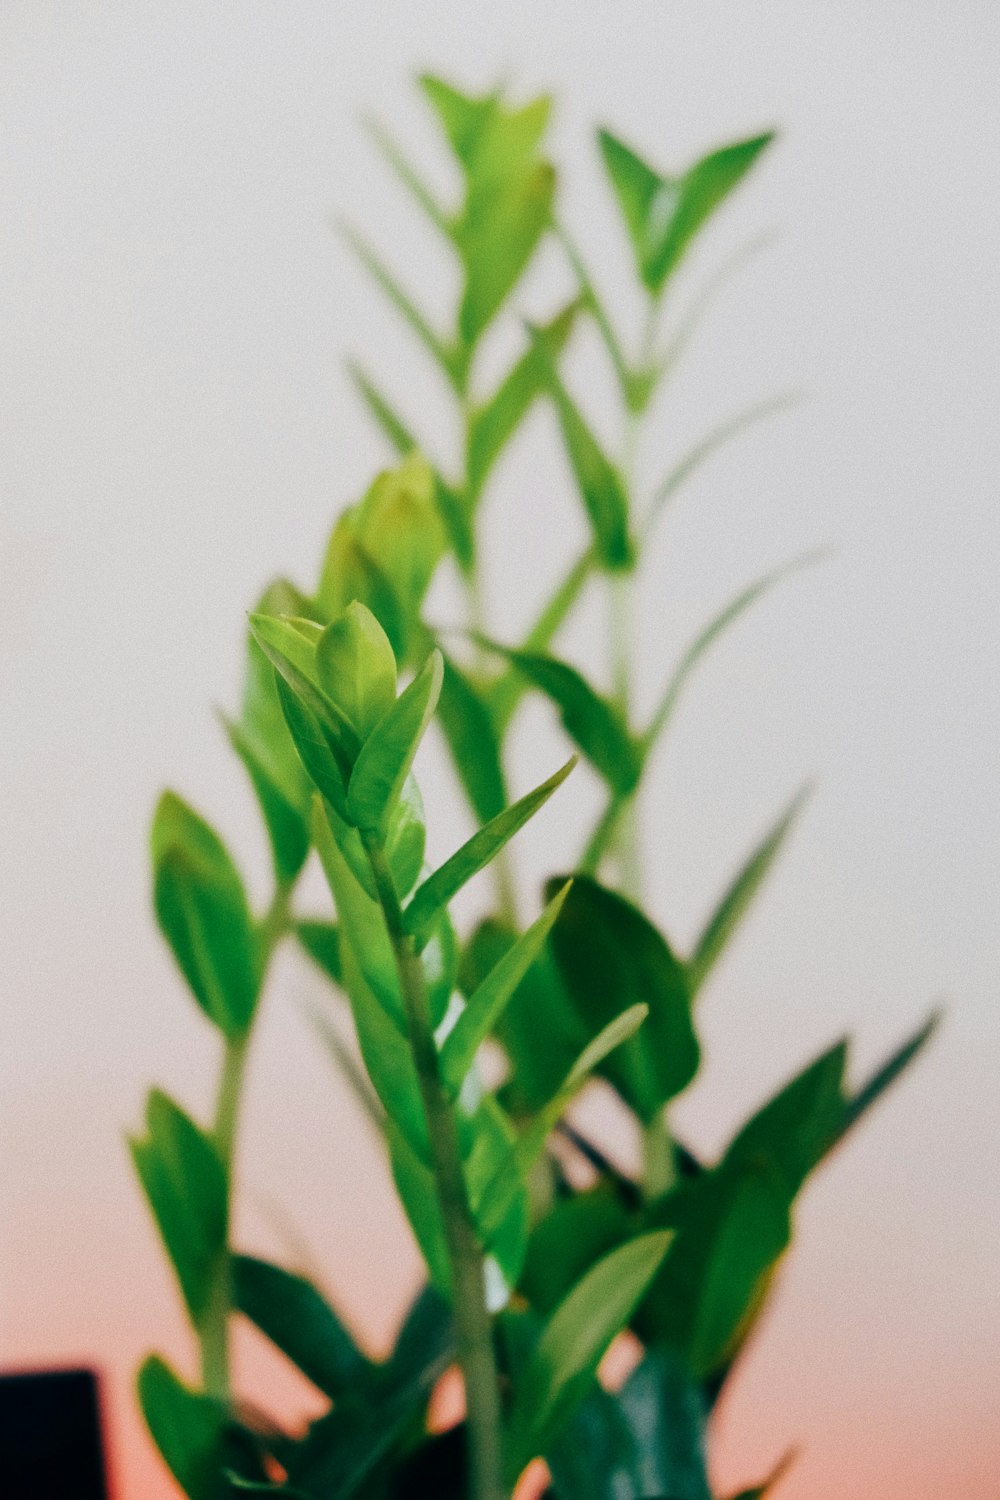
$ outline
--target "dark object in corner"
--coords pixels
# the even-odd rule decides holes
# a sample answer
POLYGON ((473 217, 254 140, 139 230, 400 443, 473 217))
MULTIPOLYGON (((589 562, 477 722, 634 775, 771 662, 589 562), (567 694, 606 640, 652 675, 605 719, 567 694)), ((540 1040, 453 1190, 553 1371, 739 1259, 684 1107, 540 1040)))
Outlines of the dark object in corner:
POLYGON ((102 1446, 100 1414, 96 1376, 89 1370, 0 1375, 0 1486, 5 1500, 107 1500, 108 1494, 102 1446))

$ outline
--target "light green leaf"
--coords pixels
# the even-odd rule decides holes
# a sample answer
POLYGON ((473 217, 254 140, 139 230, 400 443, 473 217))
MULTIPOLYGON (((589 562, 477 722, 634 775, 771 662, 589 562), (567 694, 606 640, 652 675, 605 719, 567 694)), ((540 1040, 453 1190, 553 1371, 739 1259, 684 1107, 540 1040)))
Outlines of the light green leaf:
POLYGON ((538 161, 516 175, 490 179, 485 191, 471 193, 462 220, 456 228, 456 241, 466 269, 466 282, 459 312, 459 332, 467 348, 472 348, 493 319, 520 278, 550 222, 556 175, 550 163, 538 161))
POLYGON ((375 421, 397 453, 402 457, 421 446, 401 418, 358 363, 350 360, 347 365, 347 373, 375 421))
POLYGON ((827 549, 817 549, 802 555, 758 578, 716 615, 686 650, 667 685, 656 711, 640 742, 642 757, 647 757, 664 729, 691 674, 703 656, 716 641, 747 610, 781 581, 830 555, 827 549))
MULTIPOLYGON (((662 935, 635 906, 587 876, 578 875, 549 940, 570 999, 591 1034, 603 1027, 625 1006, 644 1001, 649 1007, 649 1020, 639 1034, 609 1057, 601 1071, 646 1124, 651 1122, 665 1103, 678 1095, 692 1080, 699 1064, 699 1048, 692 1024, 686 972, 662 935)), ((547 888, 548 895, 558 886, 554 880, 547 888)))
POLYGON ((137 1384, 139 1402, 149 1431, 171 1473, 190 1500, 213 1500, 218 1491, 219 1458, 228 1423, 228 1416, 224 1403, 187 1387, 161 1358, 154 1355, 147 1358, 140 1369, 137 1384))
MULTIPOLYGON (((302 628, 310 622, 275 619, 254 614, 250 619, 250 625, 261 648, 283 682, 322 731, 322 737, 342 776, 348 775, 360 748, 360 740, 356 729, 344 712, 319 685, 316 676, 316 648, 323 627, 313 626, 314 635, 306 636, 302 628)), ((286 700, 278 689, 283 708, 286 700)), ((294 740, 294 726, 289 725, 294 740)))
POLYGON ((637 748, 617 707, 595 691, 575 669, 551 656, 507 648, 485 637, 478 637, 485 647, 506 659, 553 702, 559 710, 562 724, 570 738, 615 791, 625 795, 635 789, 641 769, 637 748))
POLYGON ((547 1321, 516 1390, 509 1426, 507 1481, 512 1484, 530 1460, 544 1451, 593 1383, 603 1354, 628 1322, 660 1266, 672 1235, 661 1232, 640 1236, 606 1255, 585 1275, 547 1321))
POLYGON ((346 816, 346 775, 342 767, 347 759, 325 732, 317 718, 282 677, 276 677, 277 696, 295 749, 311 782, 342 818, 346 816))
POLYGON ((395 469, 379 474, 353 512, 354 527, 360 543, 388 580, 408 619, 415 619, 434 572, 445 551, 440 499, 442 483, 422 453, 411 451, 395 469))
POLYGON ((159 925, 200 1007, 228 1038, 241 1037, 251 1025, 261 978, 256 935, 241 879, 218 834, 187 804, 173 792, 164 792, 156 808, 152 833, 155 911, 159 925))
POLYGON ((308 1279, 251 1256, 236 1256, 233 1265, 233 1299, 235 1307, 254 1323, 309 1380, 333 1400, 356 1397, 371 1380, 375 1368, 361 1352, 337 1313, 308 1279))
POLYGON ((442 1076, 454 1095, 459 1093, 480 1046, 493 1031, 505 1007, 544 943, 568 893, 571 882, 566 882, 548 903, 539 917, 517 940, 476 988, 442 1048, 440 1064, 442 1076))
POLYGON ((212 1141, 174 1101, 156 1089, 148 1097, 146 1112, 146 1135, 129 1138, 132 1158, 181 1289, 193 1325, 198 1327, 225 1267, 228 1214, 228 1191, 226 1169, 212 1141))
POLYGON ((555 405, 568 457, 593 530, 596 549, 603 566, 609 570, 629 569, 634 563, 634 546, 629 534, 628 498, 621 478, 603 451, 565 387, 558 373, 544 331, 529 325, 528 332, 546 365, 548 388, 555 405))
POLYGON ((434 651, 418 674, 375 727, 360 751, 348 787, 347 808, 351 821, 365 831, 384 830, 411 768, 416 752, 436 707, 442 684, 443 664, 440 652, 434 651))
POLYGON ((403 604, 386 574, 357 535, 355 507, 341 514, 333 529, 323 565, 317 598, 326 618, 336 618, 355 600, 365 603, 378 620, 390 641, 398 661, 405 658, 408 642, 408 622, 403 604))
POLYGON ((761 886, 798 817, 809 790, 805 788, 794 797, 736 875, 703 928, 687 966, 688 979, 692 998, 698 991, 734 933, 761 886))
POLYGON ((473 497, 480 494, 493 464, 524 419, 533 403, 548 388, 548 362, 550 355, 558 355, 568 339, 580 306, 579 300, 574 300, 561 310, 542 330, 548 353, 543 353, 534 345, 529 346, 490 398, 472 413, 469 425, 467 457, 468 486, 473 497))
POLYGON ((316 670, 320 686, 345 715, 357 732, 360 739, 365 740, 396 701, 396 661, 387 636, 375 617, 362 603, 355 601, 325 629, 315 646, 316 670))
POLYGON ((426 880, 420 885, 405 911, 406 928, 418 943, 422 943, 436 918, 463 885, 488 864, 504 846, 544 804, 573 768, 576 758, 571 758, 559 771, 484 826, 426 880))

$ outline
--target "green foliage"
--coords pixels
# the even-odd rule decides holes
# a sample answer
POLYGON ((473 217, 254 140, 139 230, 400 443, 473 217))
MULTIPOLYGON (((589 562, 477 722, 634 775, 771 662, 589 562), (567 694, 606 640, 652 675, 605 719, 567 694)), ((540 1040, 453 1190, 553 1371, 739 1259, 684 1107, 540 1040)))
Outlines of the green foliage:
MULTIPOLYGON (((645 728, 631 720, 632 586, 666 503, 720 444, 778 404, 765 403, 709 432, 640 505, 632 462, 645 419, 706 299, 697 299, 661 348, 657 318, 674 270, 772 138, 766 134, 710 152, 677 177, 663 176, 607 130, 598 142, 633 251, 646 329, 636 352, 621 335, 578 246, 557 216, 555 171, 545 152, 549 97, 514 105, 501 90, 472 96, 429 74, 419 83, 458 174, 455 202, 444 201, 381 125, 371 130, 378 148, 459 269, 455 299, 441 332, 376 248, 352 228, 347 240, 445 380, 459 438, 450 460, 430 462, 366 356, 350 377, 396 460, 334 523, 313 593, 281 578, 266 589, 250 616, 240 710, 223 724, 257 800, 273 864, 273 893, 260 915, 252 913, 238 868, 216 831, 173 792, 163 795, 153 823, 153 902, 158 922, 195 1000, 219 1031, 223 1060, 211 1132, 154 1089, 131 1153, 198 1341, 200 1384, 189 1387, 155 1355, 140 1370, 139 1395, 150 1433, 190 1500, 269 1491, 296 1500, 393 1500, 424 1493, 450 1500, 504 1500, 531 1459, 548 1458, 554 1500, 712 1500, 706 1451, 712 1406, 774 1287, 805 1181, 928 1042, 934 1016, 855 1088, 846 1081, 847 1044, 831 1046, 737 1127, 720 1159, 705 1163, 675 1136, 671 1105, 695 1079, 702 1058, 693 1002, 746 917, 801 809, 799 793, 743 862, 683 957, 645 909, 638 850, 643 786, 690 674, 742 613, 808 557, 759 578, 719 612, 682 653, 645 728), (304 1276, 238 1252, 230 1237, 243 1070, 270 956, 288 935, 348 1003, 340 1018, 317 1007, 315 1029, 375 1128, 429 1276, 386 1362, 369 1359, 327 1298, 304 1276), (514 644, 497 644, 484 617, 478 526, 493 479, 537 404, 551 407, 589 539, 514 644), (573 760, 523 797, 510 797, 507 760, 519 705, 529 693, 553 705, 569 741, 599 775, 607 802, 577 867, 561 852, 539 913, 524 927, 512 839, 566 779, 573 760), (324 1395, 328 1408, 298 1436, 239 1416, 229 1372, 229 1327, 239 1312, 324 1395), (439 727, 475 826, 436 871, 424 867, 428 817, 413 770, 439 727), (601 339, 620 393, 622 444, 617 451, 573 395, 565 367, 577 329, 589 321, 601 339), (644 1147, 643 1169, 631 1177, 579 1129, 573 1102, 598 1079, 611 1086, 644 1147), (589 585, 609 593, 610 694, 597 689, 602 663, 573 668, 559 655, 558 634, 589 585), (525 328, 514 294, 543 239, 563 254, 568 282, 548 316, 525 328), (444 1434, 427 1430, 435 1384, 456 1363, 465 1382, 466 1419, 444 1434), (441 566, 453 566, 468 607, 456 631, 424 617, 428 593, 441 566), (512 363, 484 387, 479 358, 486 332, 504 321, 522 338, 512 363), (603 1354, 626 1329, 640 1343, 636 1368, 616 1390, 596 1381, 603 1354), (295 889, 312 848, 328 885, 329 907, 303 915, 295 889), (453 900, 481 872, 482 913, 468 932, 452 918, 453 900)), ((739 1500, 771 1491, 783 1466, 739 1500)))

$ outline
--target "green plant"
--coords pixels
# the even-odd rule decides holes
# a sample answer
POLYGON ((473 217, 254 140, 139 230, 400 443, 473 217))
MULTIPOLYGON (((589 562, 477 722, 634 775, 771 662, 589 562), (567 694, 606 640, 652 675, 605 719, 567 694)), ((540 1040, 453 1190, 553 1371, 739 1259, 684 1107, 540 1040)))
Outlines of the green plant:
POLYGON ((327 1500, 424 1494, 502 1500, 538 1456, 545 1456, 553 1497, 710 1499, 704 1441, 710 1411, 763 1306, 791 1236, 793 1204, 806 1178, 926 1042, 931 1020, 857 1090, 845 1083, 846 1043, 835 1044, 769 1099, 735 1135, 719 1160, 705 1164, 672 1130, 668 1109, 699 1071, 695 1000, 783 845, 802 800, 794 797, 727 887, 690 954, 680 955, 644 911, 636 804, 653 754, 689 674, 717 637, 795 563, 753 582, 683 651, 648 724, 632 721, 631 586, 664 505, 696 465, 774 402, 720 428, 678 463, 642 508, 635 492, 633 456, 658 391, 693 326, 690 315, 665 345, 658 325, 673 272, 702 227, 772 140, 768 133, 710 153, 677 177, 661 176, 606 130, 598 142, 631 245, 647 318, 639 354, 629 357, 577 246, 555 216, 555 172, 542 153, 549 100, 512 108, 501 94, 470 98, 436 78, 420 82, 457 161, 462 186, 457 207, 442 205, 384 131, 375 131, 382 150, 456 258, 461 277, 452 330, 437 332, 367 242, 349 230, 352 245, 438 366, 455 398, 463 451, 452 468, 434 467, 370 373, 353 366, 355 384, 402 461, 338 519, 313 593, 279 579, 252 613, 241 711, 224 726, 257 794, 273 857, 273 896, 262 916, 252 914, 237 867, 217 833, 173 792, 161 798, 152 829, 155 914, 194 997, 222 1037, 223 1057, 215 1119, 207 1129, 156 1090, 132 1153, 200 1345, 200 1382, 189 1387, 157 1356, 144 1363, 138 1385, 147 1423, 169 1467, 192 1500, 250 1489, 327 1500), (340 1048, 339 1060, 383 1136, 394 1180, 430 1273, 387 1362, 375 1364, 357 1347, 337 1313, 303 1276, 237 1253, 229 1232, 241 1075, 272 952, 283 939, 296 940, 349 1000, 365 1072, 340 1048), (592 538, 517 647, 496 641, 482 615, 477 521, 491 474, 534 401, 550 401, 592 538), (503 760, 518 705, 529 690, 551 701, 574 748, 606 786, 606 807, 577 859, 562 857, 528 926, 507 844, 567 778, 572 759, 512 803, 503 760), (329 1397, 330 1410, 297 1439, 242 1415, 230 1384, 228 1327, 235 1313, 248 1317, 329 1397), (574 285, 571 296, 544 325, 527 328, 522 355, 487 397, 477 387, 480 343, 497 318, 508 315, 522 274, 544 236, 560 241, 574 285), (437 871, 424 870, 425 813, 411 766, 433 723, 440 724, 479 828, 437 871), (595 322, 619 382, 623 436, 619 459, 607 455, 569 389, 560 358, 578 320, 595 322), (575 1095, 600 1076, 632 1112, 644 1144, 643 1172, 630 1178, 566 1118, 575 1095), (560 627, 586 585, 608 593, 610 695, 551 651, 560 627), (427 587, 444 559, 455 562, 469 601, 464 641, 423 618, 427 587), (465 1377, 466 1421, 442 1435, 426 1431, 430 1392, 454 1362, 465 1377), (491 911, 459 938, 448 908, 462 886, 487 867, 494 873, 491 911), (295 886, 311 849, 319 854, 335 916, 306 920, 295 907, 295 886), (641 1341, 641 1358, 621 1389, 605 1390, 595 1379, 603 1354, 627 1328, 641 1341), (476 1058, 491 1037, 509 1061, 504 1083, 488 1089, 476 1058), (583 1188, 567 1157, 590 1171, 583 1188))

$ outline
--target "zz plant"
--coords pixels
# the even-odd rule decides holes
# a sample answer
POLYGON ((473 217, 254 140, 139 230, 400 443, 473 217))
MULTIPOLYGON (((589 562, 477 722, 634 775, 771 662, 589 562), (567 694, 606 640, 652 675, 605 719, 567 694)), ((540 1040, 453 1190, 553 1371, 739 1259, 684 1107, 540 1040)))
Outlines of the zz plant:
MULTIPOLYGON (((248 1491, 332 1500, 428 1495, 503 1500, 537 1473, 552 1500, 711 1500, 705 1441, 711 1411, 770 1294, 804 1181, 926 1042, 932 1019, 858 1088, 846 1083, 847 1043, 837 1042, 767 1100, 710 1162, 673 1131, 668 1109, 699 1072, 696 1000, 786 839, 802 799, 794 797, 724 891, 691 952, 682 955, 644 909, 636 806, 652 756, 692 669, 718 636, 790 566, 751 583, 681 654, 649 723, 636 724, 630 702, 632 585, 664 506, 697 464, 774 402, 726 424, 680 460, 644 504, 636 491, 634 457, 656 397, 692 328, 699 303, 666 340, 660 327, 675 267, 772 139, 765 134, 713 151, 676 176, 657 171, 607 130, 598 145, 632 250, 647 321, 638 354, 627 353, 576 243, 557 217, 554 169, 543 153, 550 99, 514 106, 499 92, 476 98, 428 76, 420 84, 459 168, 457 201, 443 202, 380 127, 375 140, 458 264, 460 285, 451 329, 436 331, 375 250, 352 229, 349 241, 442 374, 454 398, 462 449, 450 465, 434 465, 370 372, 352 366, 353 380, 399 459, 335 525, 314 591, 275 581, 251 613, 241 710, 224 727, 255 791, 273 855, 273 896, 263 913, 252 912, 238 867, 217 832, 174 792, 161 797, 152 835, 155 913, 192 995, 219 1034, 222 1056, 215 1119, 204 1125, 156 1090, 131 1150, 198 1343, 201 1375, 191 1386, 155 1355, 139 1371, 141 1408, 163 1457, 190 1500, 248 1491), (337 1056, 376 1125, 429 1276, 385 1362, 372 1362, 318 1289, 297 1272, 241 1254, 229 1234, 243 1069, 272 954, 282 941, 298 942, 350 1005, 364 1073, 341 1046, 337 1056), (478 521, 494 470, 535 402, 550 402, 591 539, 516 646, 495 640, 482 613, 478 521), (564 781, 581 757, 606 787, 606 808, 578 851, 563 851, 528 924, 507 844, 564 781), (234 1397, 229 1332, 235 1315, 249 1318, 328 1398, 329 1410, 302 1433, 288 1434, 234 1397), (546 237, 562 246, 572 292, 544 323, 525 328, 523 352, 494 390, 480 390, 479 355, 485 336, 511 309, 523 273, 546 237), (425 813, 412 765, 433 725, 441 728, 478 829, 439 869, 425 869, 425 813), (583 319, 598 327, 621 392, 622 452, 606 454, 562 374, 562 352, 583 319), (575 755, 559 768, 539 765, 537 789, 511 801, 504 766, 509 734, 523 696, 532 691, 555 707, 575 755), (600 1077, 635 1117, 643 1169, 628 1176, 566 1116, 576 1095, 600 1077), (586 586, 608 595, 610 693, 553 652, 558 631, 586 586), (423 612, 433 574, 454 563, 469 603, 463 631, 437 632, 423 612), (443 1433, 428 1430, 430 1395, 453 1365, 464 1379, 465 1419, 443 1433), (471 932, 458 934, 449 906, 468 881, 491 869, 491 906, 471 932), (301 915, 294 891, 311 850, 318 855, 333 901, 319 920, 301 915), (630 1330, 635 1367, 615 1389, 596 1379, 605 1352, 630 1330), (503 1082, 490 1088, 478 1058, 491 1038, 507 1059, 503 1082)), ((781 1471, 744 1493, 763 1496, 781 1471)))

